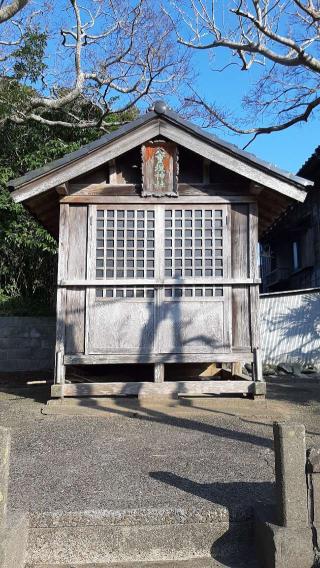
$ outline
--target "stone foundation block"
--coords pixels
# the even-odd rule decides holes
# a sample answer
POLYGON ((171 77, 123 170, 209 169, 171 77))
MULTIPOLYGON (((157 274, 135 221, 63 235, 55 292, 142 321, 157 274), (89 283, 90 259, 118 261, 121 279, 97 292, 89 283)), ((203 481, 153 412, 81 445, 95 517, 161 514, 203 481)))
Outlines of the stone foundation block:
POLYGON ((7 521, 7 525, 0 530, 0 568, 24 568, 25 566, 27 548, 28 530, 28 521, 26 514, 17 512, 15 514, 10 516, 7 521))
POLYGON ((258 560, 260 568, 312 568, 314 561, 314 554, 312 540, 312 529, 308 526, 303 527, 299 526, 282 527, 275 524, 275 509, 265 508, 261 507, 256 511, 254 525, 255 540, 258 560))

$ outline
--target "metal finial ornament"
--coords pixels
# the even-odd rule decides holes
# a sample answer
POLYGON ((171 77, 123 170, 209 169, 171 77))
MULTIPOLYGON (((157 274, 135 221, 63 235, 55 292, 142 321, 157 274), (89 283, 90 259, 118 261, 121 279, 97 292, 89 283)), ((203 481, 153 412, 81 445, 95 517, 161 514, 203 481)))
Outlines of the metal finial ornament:
POLYGON ((150 110, 160 115, 161 114, 165 114, 169 108, 165 101, 161 100, 156 101, 151 105, 150 110))

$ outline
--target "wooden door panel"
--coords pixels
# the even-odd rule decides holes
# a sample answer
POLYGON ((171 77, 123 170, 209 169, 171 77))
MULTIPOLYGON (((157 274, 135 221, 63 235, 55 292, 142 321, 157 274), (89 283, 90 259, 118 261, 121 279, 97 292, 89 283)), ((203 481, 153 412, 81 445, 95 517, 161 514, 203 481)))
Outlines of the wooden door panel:
POLYGON ((165 353, 208 353, 216 351, 223 351, 227 349, 224 325, 224 301, 191 301, 183 300, 165 302, 161 305, 159 327, 159 338, 160 352, 165 353))
POLYGON ((223 205, 190 206, 158 205, 145 208, 130 206, 98 206, 93 210, 92 229, 95 238, 89 272, 92 278, 104 280, 101 286, 87 292, 89 297, 86 339, 86 354, 118 353, 134 353, 138 354, 168 353, 195 354, 230 351, 230 305, 227 288, 217 282, 229 276, 230 257, 228 253, 227 224, 227 207, 223 205), (216 280, 216 285, 200 285, 203 278, 216 280), (179 285, 182 279, 188 279, 189 284, 179 285), (137 285, 125 282, 137 278, 137 285), (144 279, 153 284, 143 285, 144 279))
POLYGON ((153 298, 141 300, 137 298, 126 297, 117 299, 103 300, 96 299, 91 306, 89 344, 89 354, 110 353, 130 353, 145 354, 153 352, 154 346, 155 304, 153 298))

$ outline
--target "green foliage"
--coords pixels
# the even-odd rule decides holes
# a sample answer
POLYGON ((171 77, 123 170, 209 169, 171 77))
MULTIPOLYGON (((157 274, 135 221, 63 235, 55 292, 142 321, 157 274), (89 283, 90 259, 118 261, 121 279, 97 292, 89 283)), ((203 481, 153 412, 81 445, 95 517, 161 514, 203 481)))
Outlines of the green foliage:
MULTIPOLYGON (((64 155, 101 136, 102 132, 96 129, 81 130, 47 126, 32 122, 20 125, 6 121, 0 130, 1 140, 5 141, 0 148, 0 311, 28 315, 54 312, 57 257, 57 243, 39 223, 19 204, 14 203, 6 186, 7 182, 64 155), (25 314, 26 306, 29 313, 25 314)), ((0 83, 0 95, 2 87, 17 99, 28 96, 28 91, 16 81, 0 83)), ((78 100, 76 111, 82 113, 94 112, 91 105, 89 110, 86 101, 83 101, 83 108, 78 100)), ((128 113, 127 119, 131 119, 132 115, 128 113)))
POLYGON ((18 49, 13 52, 12 56, 14 60, 13 70, 15 78, 19 81, 24 80, 28 80, 32 83, 36 83, 39 78, 41 78, 46 68, 44 61, 45 50, 47 43, 47 33, 39 31, 38 27, 28 27, 24 34, 22 42, 18 49))
POLYGON ((54 306, 48 303, 42 302, 36 297, 29 297, 25 298, 20 296, 14 297, 6 296, 0 290, 0 316, 54 316, 55 314, 54 306))

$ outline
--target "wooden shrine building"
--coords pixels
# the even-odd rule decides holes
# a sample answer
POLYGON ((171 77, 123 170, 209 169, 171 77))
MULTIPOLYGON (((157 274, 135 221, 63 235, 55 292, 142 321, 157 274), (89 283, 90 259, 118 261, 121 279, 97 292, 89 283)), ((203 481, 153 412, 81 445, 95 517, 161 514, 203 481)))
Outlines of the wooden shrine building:
POLYGON ((56 361, 56 376, 52 396, 87 396, 151 393, 197 394, 229 392, 258 393, 262 374, 259 350, 259 293, 258 238, 292 202, 304 200, 309 181, 282 171, 194 126, 169 109, 159 100, 147 114, 79 150, 9 183, 14 201, 22 203, 59 241, 56 361), (65 382, 66 368, 71 365, 154 364, 154 373, 152 382, 65 382), (232 376, 227 380, 166 381, 165 368, 172 363, 234 363, 242 361, 253 362, 253 378, 245 381, 232 376))

